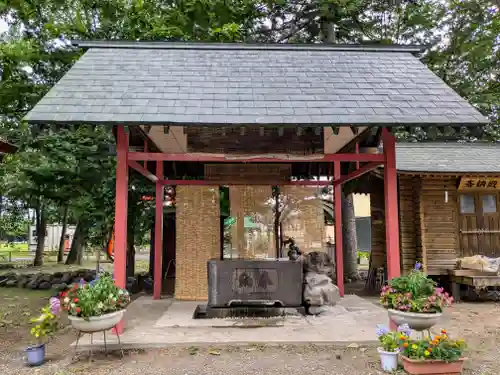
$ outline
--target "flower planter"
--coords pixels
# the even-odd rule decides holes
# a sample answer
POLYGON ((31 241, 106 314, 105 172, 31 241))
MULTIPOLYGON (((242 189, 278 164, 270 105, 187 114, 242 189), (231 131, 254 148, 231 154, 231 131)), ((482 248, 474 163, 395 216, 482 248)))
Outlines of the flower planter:
POLYGON ((82 318, 69 315, 68 318, 74 328, 82 332, 95 332, 108 330, 112 328, 118 324, 122 319, 126 309, 98 316, 86 318, 82 318))
POLYGON ((416 331, 422 331, 427 330, 434 326, 438 322, 442 315, 442 313, 421 313, 405 312, 392 309, 388 309, 389 319, 395 323, 398 326, 406 324, 412 329, 416 331))
POLYGON ((36 345, 25 348, 24 353, 25 351, 26 357, 26 362, 28 366, 38 366, 42 365, 45 361, 45 345, 43 344, 39 344, 41 345, 36 345))
POLYGON ((447 362, 436 360, 418 360, 410 359, 404 356, 400 356, 402 361, 404 369, 408 374, 413 375, 458 375, 462 374, 465 358, 461 358, 455 362, 447 362))
POLYGON ((392 372, 396 370, 397 370, 398 364, 398 360, 399 350, 395 352, 388 352, 379 347, 377 350, 380 356, 382 370, 386 372, 392 372))

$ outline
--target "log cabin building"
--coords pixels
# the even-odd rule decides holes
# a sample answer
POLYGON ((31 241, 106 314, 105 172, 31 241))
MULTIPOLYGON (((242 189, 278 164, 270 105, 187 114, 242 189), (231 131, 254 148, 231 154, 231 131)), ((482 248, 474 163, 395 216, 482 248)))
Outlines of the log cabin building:
MULTIPOLYGON (((448 275, 448 270, 455 268, 456 258, 478 254, 490 257, 500 257, 500 206, 499 202, 500 182, 500 144, 474 143, 461 144, 457 143, 427 142, 423 143, 398 143, 396 148, 398 179, 401 271, 405 273, 412 269, 416 261, 421 261, 430 276, 448 275)), ((384 222, 380 216, 383 212, 384 198, 379 191, 383 184, 372 183, 371 205, 372 219, 372 268, 382 267, 385 259, 385 233, 384 222)))

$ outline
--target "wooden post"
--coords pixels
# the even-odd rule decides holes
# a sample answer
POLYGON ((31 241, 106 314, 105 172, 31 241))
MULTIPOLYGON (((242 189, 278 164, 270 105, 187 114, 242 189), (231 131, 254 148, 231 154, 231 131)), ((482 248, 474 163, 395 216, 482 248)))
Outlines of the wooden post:
POLYGON ((153 299, 160 299, 161 297, 163 275, 162 274, 163 236, 163 214, 164 192, 164 188, 160 181, 163 180, 163 161, 156 161, 156 176, 158 179, 156 183, 155 222, 154 263, 154 278, 153 299))
POLYGON ((398 186, 396 166, 395 137, 385 127, 382 133, 384 154, 385 158, 384 173, 385 216, 386 226, 386 241, 387 263, 387 279, 390 280, 401 275, 400 264, 399 233, 398 212, 398 186))
MULTIPOLYGON (((339 184, 335 185, 334 183, 334 190, 333 194, 334 204, 335 237, 336 268, 337 284, 339 291, 340 296, 343 297, 344 295, 344 281, 343 258, 342 224, 342 207, 341 205, 342 185, 339 184)), ((341 178, 341 161, 334 161, 334 181, 341 178)))
MULTIPOLYGON (((126 263, 127 241, 127 224, 128 202, 128 135, 123 124, 117 127, 117 154, 116 177, 115 217, 115 232, 114 255, 114 262, 113 266, 114 272, 114 281, 117 286, 124 289, 126 288, 126 263)), ((121 334, 125 328, 122 320, 116 327, 116 333, 121 334)))

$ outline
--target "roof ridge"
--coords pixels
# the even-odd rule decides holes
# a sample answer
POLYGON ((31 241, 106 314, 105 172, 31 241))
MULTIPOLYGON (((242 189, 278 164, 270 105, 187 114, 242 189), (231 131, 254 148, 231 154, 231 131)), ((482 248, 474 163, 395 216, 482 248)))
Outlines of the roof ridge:
POLYGON ((397 45, 375 44, 299 44, 277 43, 272 44, 256 43, 227 43, 205 42, 180 42, 158 41, 138 41, 116 40, 72 40, 71 45, 83 48, 107 48, 130 49, 179 49, 202 50, 259 50, 274 51, 278 50, 295 51, 321 51, 326 52, 330 51, 382 52, 393 52, 417 54, 425 50, 429 46, 423 45, 397 45))
POLYGON ((398 147, 411 148, 416 148, 439 147, 451 147, 456 148, 453 146, 468 147, 500 147, 500 143, 486 142, 460 142, 455 142, 399 142, 395 145, 398 147))

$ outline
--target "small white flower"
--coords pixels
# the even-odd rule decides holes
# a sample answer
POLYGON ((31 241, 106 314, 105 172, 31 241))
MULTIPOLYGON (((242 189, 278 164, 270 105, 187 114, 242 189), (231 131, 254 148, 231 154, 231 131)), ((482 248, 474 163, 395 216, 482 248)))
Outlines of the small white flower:
POLYGON ((70 301, 69 297, 65 297, 64 299, 64 303, 66 304, 70 302, 70 301))

